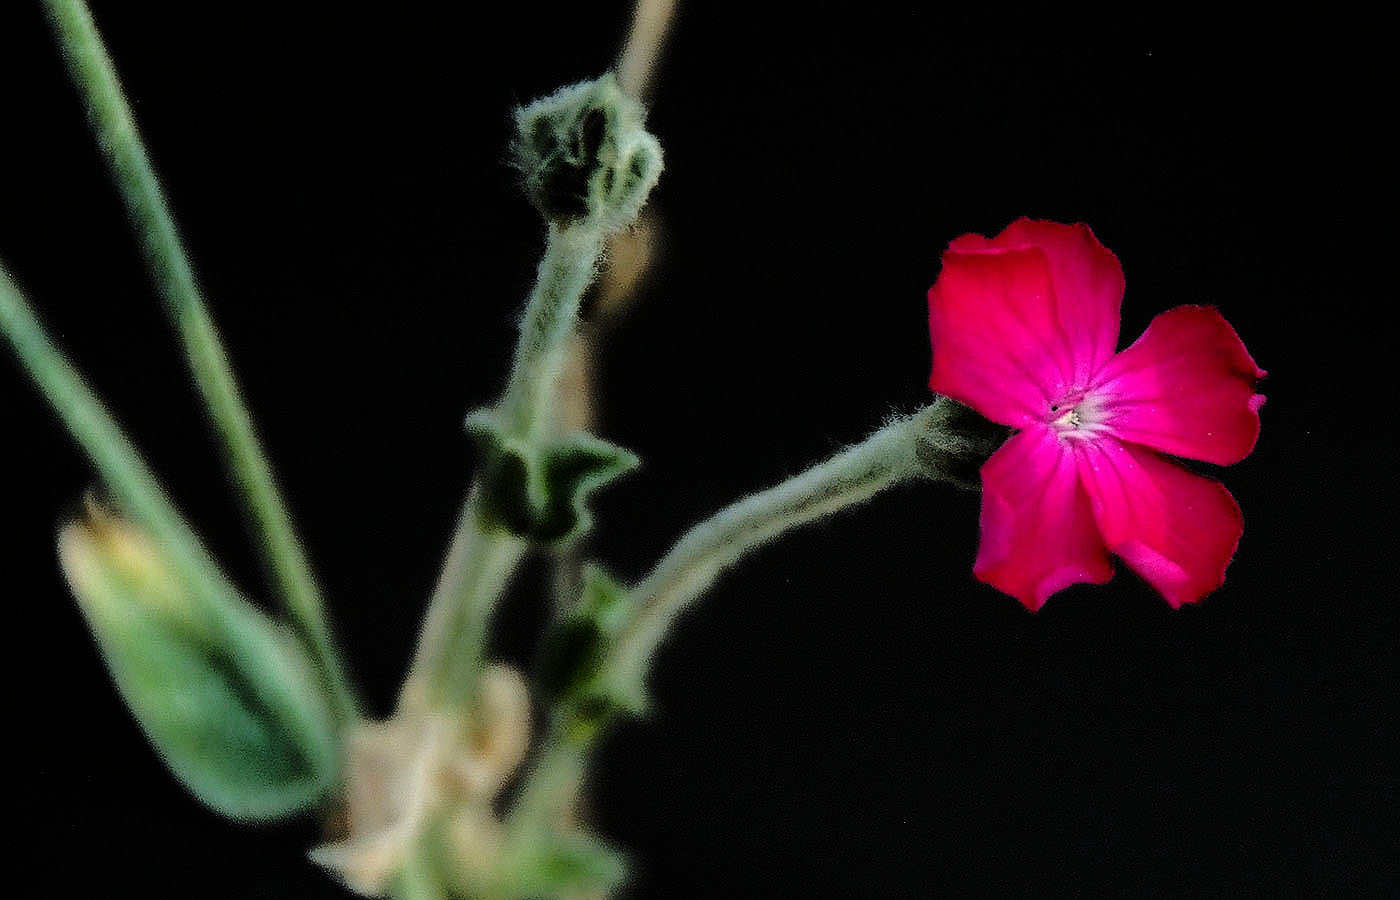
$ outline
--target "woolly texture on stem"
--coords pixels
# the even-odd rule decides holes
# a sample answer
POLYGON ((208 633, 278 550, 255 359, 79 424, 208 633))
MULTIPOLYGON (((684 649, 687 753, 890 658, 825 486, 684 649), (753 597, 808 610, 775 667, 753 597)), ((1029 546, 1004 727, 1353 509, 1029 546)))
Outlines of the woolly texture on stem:
POLYGON ((563 367, 567 339, 576 327, 579 305, 584 292, 593 279, 602 250, 604 235, 600 228, 584 225, 563 228, 550 224, 545 253, 538 267, 536 282, 520 323, 519 336, 509 383, 500 404, 504 425, 520 437, 535 437, 551 423, 553 393, 563 367))
MULTIPOLYGON (((973 459, 985 459, 995 448, 996 438, 989 435, 984 420, 968 421, 965 408, 946 398, 939 398, 918 413, 895 420, 862 441, 782 483, 738 501, 688 531, 627 596, 631 612, 618 631, 592 680, 596 688, 615 697, 641 698, 647 668, 673 623, 720 575, 749 552, 788 531, 867 500, 895 484, 918 476, 961 483, 960 471, 973 459)), ((595 726, 578 727, 567 709, 557 708, 509 817, 517 827, 560 816, 578 792, 589 748, 604 730, 595 726)))
POLYGON ((639 678, 674 620, 723 572, 750 551, 788 531, 870 498, 889 486, 922 472, 915 444, 921 417, 911 416, 897 420, 831 458, 782 483, 738 501, 687 532, 645 578, 631 590, 635 611, 620 632, 607 665, 623 678, 639 678))
MULTIPOLYGON (((480 477, 465 502, 424 621, 412 670, 400 696, 401 709, 426 700, 430 705, 459 706, 471 701, 483 662, 490 617, 499 598, 529 546, 524 539, 483 523, 480 477)), ((555 388, 565 359, 567 340, 575 329, 582 296, 596 273, 604 238, 603 230, 592 225, 549 226, 547 249, 540 263, 535 284, 523 314, 511 375, 498 407, 502 427, 525 442, 545 438, 553 428, 555 388)))

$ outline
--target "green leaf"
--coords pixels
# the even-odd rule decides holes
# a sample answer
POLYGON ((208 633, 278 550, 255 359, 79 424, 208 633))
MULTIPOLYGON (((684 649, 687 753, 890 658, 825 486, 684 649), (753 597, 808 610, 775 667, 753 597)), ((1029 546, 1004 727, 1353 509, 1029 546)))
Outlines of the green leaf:
POLYGON ((147 535, 131 523, 104 512, 92 512, 85 521, 72 521, 60 531, 58 542, 61 564, 122 698, 169 769, 199 799, 221 814, 237 820, 265 820, 287 816, 317 804, 335 784, 339 766, 338 738, 328 704, 304 649, 291 632, 238 596, 183 582, 147 535))
POLYGON ((585 504, 590 494, 638 466, 638 458, 629 451, 582 432, 534 444, 506 433, 490 410, 480 410, 469 415, 465 426, 479 446, 484 469, 481 509, 486 527, 502 529, 540 544, 562 544, 579 536, 591 528, 592 518, 585 504))

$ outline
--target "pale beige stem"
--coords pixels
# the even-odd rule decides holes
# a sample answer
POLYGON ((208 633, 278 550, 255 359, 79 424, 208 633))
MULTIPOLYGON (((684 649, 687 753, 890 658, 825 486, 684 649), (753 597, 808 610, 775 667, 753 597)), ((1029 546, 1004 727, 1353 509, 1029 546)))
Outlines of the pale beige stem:
POLYGON ((646 101, 654 71, 677 6, 677 0, 638 0, 634 9, 632 27, 617 66, 617 76, 622 90, 642 102, 646 101))

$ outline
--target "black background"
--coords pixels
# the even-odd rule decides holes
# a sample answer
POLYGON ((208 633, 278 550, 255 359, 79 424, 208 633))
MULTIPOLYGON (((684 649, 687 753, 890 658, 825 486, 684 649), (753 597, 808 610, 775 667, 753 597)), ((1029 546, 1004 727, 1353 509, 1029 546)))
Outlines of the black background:
MULTIPOLYGON (((1394 896, 1397 872, 1396 601, 1393 571, 1390 333, 1394 251, 1385 217, 1390 168, 1378 124, 1392 115, 1366 20, 1231 21, 1187 8, 1113 16, 862 4, 763 9, 683 4, 650 119, 669 164, 654 200, 666 247, 632 314, 608 337, 601 433, 641 454, 646 468, 599 499, 595 555, 623 577, 639 576, 685 526, 731 499, 788 475, 927 399, 926 293, 945 243, 968 230, 993 234, 1018 215, 1088 222, 1126 267, 1123 342, 1176 303, 1216 303, 1269 374, 1262 439, 1251 458, 1219 474, 1245 510, 1245 535, 1223 590, 1175 613, 1127 570, 1105 587, 1074 587, 1035 615, 973 579, 978 497, 931 484, 901 489, 757 553, 713 590, 664 649, 652 683, 657 712, 608 741, 592 783, 596 824, 638 861, 632 897, 1394 896)), ((101 2, 96 10, 372 707, 387 712, 471 466, 461 415, 496 396, 544 233, 505 167, 509 107, 609 66, 628 24, 628 4, 403 5, 101 2)), ((4 588, 12 866, 33 896, 343 897, 303 856, 316 826, 236 827, 205 811, 168 778, 118 701, 53 561, 52 532, 93 474, 16 367, 2 363, 4 588)), ((0 16, 0 256, 242 584, 261 584, 179 357, 37 5, 11 3, 0 16)), ((499 622, 499 653, 523 661, 544 618, 545 579, 536 566, 499 622)))

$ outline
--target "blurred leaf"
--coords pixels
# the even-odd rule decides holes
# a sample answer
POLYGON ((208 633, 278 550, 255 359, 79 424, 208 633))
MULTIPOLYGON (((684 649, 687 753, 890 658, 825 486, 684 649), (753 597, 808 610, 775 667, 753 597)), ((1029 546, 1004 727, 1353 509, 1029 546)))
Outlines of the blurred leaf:
POLYGON ((501 878, 501 887, 509 892, 510 896, 524 898, 553 898, 571 892, 607 893, 621 884, 627 875, 626 859, 622 854, 595 837, 582 832, 541 831, 519 837, 510 851, 501 878))
POLYGON ((232 819, 261 820, 283 817, 312 807, 334 787, 339 765, 338 741, 330 710, 304 650, 291 632, 238 596, 182 580, 145 533, 131 523, 104 512, 94 512, 84 521, 72 521, 61 529, 57 543, 62 567, 124 701, 171 772, 204 803, 232 819))

